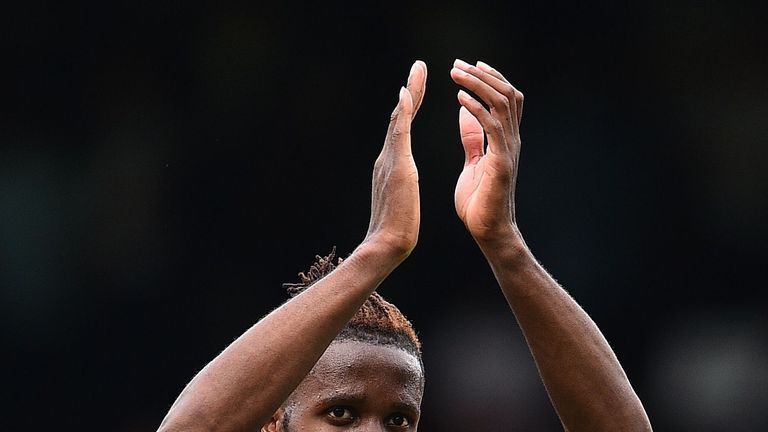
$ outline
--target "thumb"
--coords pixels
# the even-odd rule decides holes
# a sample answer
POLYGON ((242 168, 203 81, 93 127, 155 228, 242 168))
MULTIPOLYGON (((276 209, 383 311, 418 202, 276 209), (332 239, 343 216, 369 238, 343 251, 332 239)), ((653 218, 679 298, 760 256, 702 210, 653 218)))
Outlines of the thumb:
POLYGON ((463 105, 459 111, 459 127, 461 140, 464 148, 465 156, 465 165, 471 164, 479 158, 483 156, 484 152, 484 132, 480 123, 475 116, 470 113, 463 105))
POLYGON ((397 148, 410 148, 410 141, 411 123, 414 108, 413 101, 411 94, 407 88, 401 86, 398 103, 390 118, 390 123, 387 132, 387 136, 384 144, 394 146, 397 148))

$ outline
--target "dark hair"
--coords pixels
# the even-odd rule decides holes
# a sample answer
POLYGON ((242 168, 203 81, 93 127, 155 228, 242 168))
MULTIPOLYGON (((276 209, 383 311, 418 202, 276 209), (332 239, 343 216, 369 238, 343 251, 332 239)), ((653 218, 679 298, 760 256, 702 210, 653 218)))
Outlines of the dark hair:
MULTIPOLYGON (((396 306, 386 300, 378 293, 374 291, 339 334, 335 340, 352 340, 380 345, 388 345, 397 347, 416 356, 421 363, 421 343, 412 324, 396 306)), ((298 275, 301 280, 297 283, 284 283, 283 286, 287 291, 290 297, 294 297, 331 272, 343 262, 342 258, 336 256, 336 247, 334 246, 330 253, 323 257, 316 255, 316 261, 311 266, 307 273, 301 272, 298 275)))

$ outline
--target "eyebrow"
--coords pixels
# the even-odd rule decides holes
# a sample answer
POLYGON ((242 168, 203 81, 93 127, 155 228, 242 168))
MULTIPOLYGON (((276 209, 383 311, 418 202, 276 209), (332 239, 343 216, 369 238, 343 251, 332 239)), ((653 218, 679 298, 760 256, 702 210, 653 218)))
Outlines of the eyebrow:
POLYGON ((365 400, 365 396, 361 394, 347 393, 341 393, 339 394, 335 394, 332 396, 318 398, 317 403, 323 405, 334 405, 348 403, 363 403, 365 400))
MULTIPOLYGON (((326 397, 322 397, 317 400, 318 405, 328 406, 332 405, 361 404, 366 401, 366 397, 364 394, 350 393, 342 393, 326 397)), ((418 406, 409 402, 399 401, 393 403, 391 407, 394 411, 402 412, 412 414, 416 414, 420 412, 418 406)))

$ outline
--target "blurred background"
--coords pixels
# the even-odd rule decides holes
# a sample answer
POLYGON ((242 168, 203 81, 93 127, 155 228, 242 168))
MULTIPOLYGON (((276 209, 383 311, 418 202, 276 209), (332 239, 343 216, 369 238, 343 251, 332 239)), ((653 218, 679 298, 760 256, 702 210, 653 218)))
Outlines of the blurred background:
POLYGON ((611 343, 658 431, 751 431, 768 430, 768 322, 765 268, 768 221, 768 19, 763 2, 674 1, 618 2, 295 3, 283 2, 29 2, 13 5, 4 15, 2 107, 0 118, 0 317, 3 355, 2 430, 154 430, 188 380, 233 339, 286 298, 282 286, 335 246, 343 257, 361 241, 368 224, 371 167, 383 141, 389 116, 413 60, 422 59, 429 67, 426 99, 413 126, 414 154, 420 170, 423 220, 418 249, 379 289, 413 321, 423 339, 427 377, 421 431, 562 431, 518 328, 484 260, 453 211, 453 188, 463 161, 457 126, 457 88, 448 74, 454 58, 491 63, 526 94, 517 203, 519 225, 536 257, 591 315, 611 343))

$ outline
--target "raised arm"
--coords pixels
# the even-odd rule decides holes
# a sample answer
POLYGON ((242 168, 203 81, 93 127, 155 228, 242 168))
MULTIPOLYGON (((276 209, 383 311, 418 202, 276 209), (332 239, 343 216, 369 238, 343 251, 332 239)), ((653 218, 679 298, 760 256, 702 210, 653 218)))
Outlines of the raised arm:
POLYGON ((458 94, 460 135, 465 152, 464 166, 455 189, 455 202, 457 213, 483 252, 524 335, 549 396, 566 431, 649 431, 651 427, 644 409, 610 346, 591 318, 536 260, 525 243, 516 223, 514 197, 521 141, 519 131, 524 97, 498 71, 480 61, 474 66, 457 59, 450 73, 454 82, 472 92, 484 102, 485 106, 461 89, 458 94))
POLYGON ((418 174, 411 152, 410 126, 424 95, 427 70, 423 61, 414 62, 409 75, 407 87, 400 90, 399 100, 392 115, 383 147, 374 165, 372 185, 371 217, 367 233, 361 244, 332 272, 258 321, 228 346, 199 372, 185 387, 161 423, 159 431, 231 431, 258 430, 265 424, 308 373, 336 336, 383 280, 410 254, 417 241, 420 220, 419 207, 418 174))

